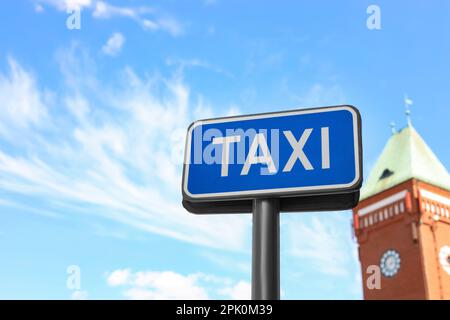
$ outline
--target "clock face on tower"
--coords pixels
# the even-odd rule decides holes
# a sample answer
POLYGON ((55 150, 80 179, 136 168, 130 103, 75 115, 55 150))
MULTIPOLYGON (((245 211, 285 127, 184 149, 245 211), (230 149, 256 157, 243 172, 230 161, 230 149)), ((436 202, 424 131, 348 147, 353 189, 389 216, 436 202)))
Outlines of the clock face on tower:
POLYGON ((447 273, 450 274, 450 246, 443 246, 440 250, 439 255, 439 259, 442 266, 447 273))
POLYGON ((382 274, 386 277, 394 277, 398 272, 400 268, 400 265, 401 261, 399 253, 397 251, 390 249, 385 252, 382 256, 380 262, 380 266, 382 274))

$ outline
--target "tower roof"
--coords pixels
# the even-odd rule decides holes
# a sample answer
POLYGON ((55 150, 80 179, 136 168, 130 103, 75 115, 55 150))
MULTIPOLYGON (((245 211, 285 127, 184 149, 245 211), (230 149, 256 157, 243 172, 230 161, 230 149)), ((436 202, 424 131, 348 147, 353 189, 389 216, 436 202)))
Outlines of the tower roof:
POLYGON ((361 190, 361 200, 372 196, 412 178, 440 187, 450 191, 450 176, 446 169, 422 138, 413 127, 411 124, 399 131, 395 133, 391 136, 361 190))

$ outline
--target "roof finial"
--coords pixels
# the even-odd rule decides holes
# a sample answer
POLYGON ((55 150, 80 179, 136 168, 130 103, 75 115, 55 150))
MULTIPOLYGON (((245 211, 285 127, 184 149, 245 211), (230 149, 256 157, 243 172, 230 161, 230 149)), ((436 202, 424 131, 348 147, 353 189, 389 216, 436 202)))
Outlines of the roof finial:
POLYGON ((390 125, 392 133, 392 134, 396 134, 397 133, 396 126, 395 122, 391 122, 390 125))
POLYGON ((409 127, 413 124, 411 124, 411 120, 410 113, 411 115, 410 107, 413 103, 413 101, 409 98, 408 97, 406 93, 404 96, 405 110, 405 114, 407 118, 407 123, 409 127))

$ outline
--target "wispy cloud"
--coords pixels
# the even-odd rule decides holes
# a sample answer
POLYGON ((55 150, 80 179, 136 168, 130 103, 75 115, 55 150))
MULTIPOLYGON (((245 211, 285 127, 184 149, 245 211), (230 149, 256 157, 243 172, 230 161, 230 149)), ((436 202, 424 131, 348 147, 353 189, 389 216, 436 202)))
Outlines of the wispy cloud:
POLYGON ((108 285, 113 286, 118 286, 128 284, 131 280, 131 278, 132 274, 130 269, 119 269, 112 272, 108 275, 107 281, 108 285))
POLYGON ((302 106, 312 106, 335 105, 342 104, 346 103, 345 99, 345 95, 344 91, 340 85, 336 84, 327 85, 319 83, 314 84, 305 90, 293 90, 286 79, 281 83, 281 91, 294 102, 302 106))
POLYGON ((241 281, 232 286, 223 288, 224 289, 219 290, 219 293, 229 297, 230 299, 237 300, 249 300, 251 296, 251 284, 245 281, 241 281))
POLYGON ((38 4, 35 4, 34 8, 35 10, 35 12, 40 13, 44 12, 45 11, 42 5, 38 4))
POLYGON ((219 74, 221 74, 229 78, 234 78, 234 75, 227 71, 206 61, 205 61, 198 59, 185 59, 167 58, 166 61, 167 65, 172 66, 177 66, 179 71, 179 72, 184 73, 185 69, 192 68, 203 68, 219 74))
POLYGON ((88 298, 88 293, 87 291, 75 290, 77 291, 73 291, 73 293, 71 295, 71 299, 74 300, 87 300, 88 298))
POLYGON ((117 17, 127 17, 137 19, 142 15, 150 13, 154 13, 154 9, 150 7, 133 7, 115 6, 108 3, 104 1, 95 1, 93 4, 93 16, 97 18, 107 19, 117 17))
POLYGON ((243 281, 236 282, 229 279, 201 273, 197 273, 185 275, 172 271, 143 271, 133 272, 129 269, 119 269, 107 274, 107 284, 113 287, 121 287, 123 295, 128 299, 147 300, 167 300, 180 299, 195 300, 216 298, 229 299, 250 299, 250 283, 243 281))
POLYGON ((117 32, 113 34, 112 34, 110 38, 108 39, 106 43, 102 48, 103 53, 112 56, 116 56, 121 50, 125 42, 125 38, 122 33, 117 32))
POLYGON ((78 9, 83 9, 81 8, 89 7, 93 4, 93 0, 36 0, 35 3, 40 4, 47 4, 52 6, 62 11, 78 9))
POLYGON ((5 117, 0 138, 0 190, 38 200, 48 200, 44 209, 58 211, 63 206, 72 208, 71 213, 87 212, 111 219, 145 231, 201 245, 232 250, 243 250, 250 220, 241 216, 197 216, 187 213, 181 206, 180 187, 185 131, 191 121, 198 102, 192 99, 189 87, 177 71, 173 77, 165 78, 158 75, 141 76, 129 67, 121 71, 117 81, 109 86, 104 86, 93 73, 96 65, 88 58, 89 67, 83 66, 83 53, 75 46, 70 50, 58 54, 64 77, 60 83, 66 83, 66 88, 53 95, 53 99, 46 102, 34 78, 14 60, 10 59, 10 73, 0 75, 0 117, 5 117))
POLYGON ((218 0, 203 0, 204 5, 208 6, 217 4, 218 2, 218 0))
POLYGON ((43 9, 43 5, 49 5, 61 11, 74 10, 74 9, 87 10, 91 12, 93 17, 97 19, 128 18, 138 23, 144 30, 151 31, 164 31, 173 36, 178 36, 184 33, 184 26, 175 18, 167 14, 148 6, 119 6, 113 5, 105 1, 95 0, 35 0, 35 3, 43 9))
POLYGON ((251 259, 250 255, 243 258, 241 258, 234 256, 229 256, 222 252, 216 253, 209 251, 205 251, 201 253, 202 258, 203 257, 225 270, 233 270, 250 276, 251 272, 251 259))
POLYGON ((354 245, 351 244, 350 236, 341 230, 335 229, 334 219, 323 220, 320 216, 314 216, 309 221, 289 219, 289 224, 286 225, 290 242, 289 254, 299 259, 305 263, 311 264, 319 271, 324 274, 334 276, 348 276, 348 267, 352 262, 354 245))
POLYGON ((0 74, 0 95, 1 99, 0 126, 0 136, 5 136, 15 129, 27 129, 33 126, 38 126, 47 118, 47 111, 44 105, 45 95, 36 86, 35 80, 33 75, 26 72, 14 59, 10 58, 8 60, 9 71, 6 75, 0 74))

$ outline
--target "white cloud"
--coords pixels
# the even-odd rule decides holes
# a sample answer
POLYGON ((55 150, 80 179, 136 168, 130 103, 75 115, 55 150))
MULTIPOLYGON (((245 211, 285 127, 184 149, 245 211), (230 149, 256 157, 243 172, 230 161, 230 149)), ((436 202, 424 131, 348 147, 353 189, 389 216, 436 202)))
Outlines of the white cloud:
POLYGON ((218 253, 215 253, 208 250, 201 253, 202 256, 216 265, 220 267, 225 270, 232 270, 236 271, 241 272, 249 276, 250 276, 251 272, 251 258, 250 253, 245 257, 240 259, 233 256, 229 256, 222 252, 218 253))
POLYGON ((243 281, 239 282, 233 286, 229 287, 227 287, 219 291, 222 294, 228 297, 233 300, 250 300, 251 298, 251 286, 249 282, 243 281))
POLYGON ((42 5, 46 4, 54 7, 58 10, 66 12, 68 10, 78 9, 83 10, 89 10, 94 18, 98 19, 127 18, 137 22, 144 30, 153 31, 164 31, 173 36, 178 36, 184 33, 184 27, 178 20, 151 7, 145 6, 134 7, 128 6, 119 6, 113 5, 105 1, 95 0, 35 0, 36 5, 39 5, 43 9, 42 5))
POLYGON ((59 10, 64 11, 77 9, 81 9, 92 6, 92 0, 37 0, 35 1, 37 5, 46 4, 50 5, 57 8, 59 10))
POLYGON ((71 9, 76 9, 90 6, 92 4, 92 0, 64 0, 61 2, 65 3, 66 8, 71 9))
POLYGON ((321 84, 314 84, 309 90, 300 100, 302 104, 311 106, 330 105, 335 105, 344 103, 345 99, 344 94, 342 88, 338 85, 325 86, 321 84))
MULTIPOLYGON (((156 295, 160 295, 160 293, 156 293, 153 291, 147 289, 137 288, 132 288, 127 290, 123 293, 123 294, 125 298, 132 300, 164 300, 162 299, 158 299, 154 296, 156 295)), ((176 300, 176 298, 173 299, 176 300)))
POLYGON ((64 102, 67 107, 72 114, 81 122, 90 111, 90 109, 88 101, 83 97, 79 95, 72 95, 74 96, 70 96, 66 97, 64 102))
POLYGON ((71 297, 72 300, 87 300, 88 298, 88 292, 86 291, 77 290, 72 292, 71 297))
POLYGON ((303 92, 300 90, 293 90, 286 79, 281 84, 281 89, 284 94, 296 103, 302 106, 307 106, 311 107, 315 106, 334 105, 345 104, 345 95, 342 87, 337 84, 326 85, 319 83, 314 84, 305 91, 303 92))
POLYGON ((166 59, 166 64, 170 66, 177 66, 180 73, 183 73, 185 69, 192 68, 203 68, 219 74, 221 74, 229 78, 234 78, 234 75, 227 71, 217 66, 211 64, 206 61, 205 61, 198 59, 179 59, 170 58, 166 59))
POLYGON ((122 33, 117 32, 113 34, 112 34, 110 38, 106 41, 108 42, 102 47, 103 54, 104 53, 111 56, 116 56, 121 50, 125 42, 125 38, 122 33))
POLYGON ((234 105, 231 105, 229 108, 228 112, 226 116, 234 116, 241 115, 242 113, 238 106, 234 105))
POLYGON ((130 287, 123 292, 124 296, 130 299, 149 299, 153 300, 182 299, 196 300, 199 299, 208 299, 208 295, 205 289, 197 283, 199 279, 200 275, 194 274, 185 276, 171 271, 156 272, 150 271, 143 271, 132 274, 127 270, 117 270, 113 272, 108 276, 107 281, 110 285, 112 283, 130 287), (122 278, 118 282, 118 275, 122 278), (126 279, 122 276, 126 273, 126 279))
POLYGON ((69 80, 59 82, 69 84, 55 96, 52 103, 46 105, 41 98, 42 94, 32 77, 17 62, 10 62, 12 70, 9 75, 0 75, 0 103, 2 123, 2 136, 11 147, 0 150, 0 189, 22 195, 47 203, 40 209, 60 211, 70 206, 72 214, 86 212, 117 221, 141 230, 205 246, 242 251, 246 246, 246 237, 251 218, 244 216, 198 216, 187 213, 181 205, 180 190, 184 136, 187 126, 193 120, 196 104, 192 101, 190 89, 177 71, 172 78, 162 78, 157 75, 150 77, 141 77, 128 67, 121 72, 119 83, 114 83, 112 87, 104 86, 92 73, 96 66, 90 62, 87 68, 76 57, 83 56, 73 46, 60 66, 69 80), (14 139, 13 143, 4 137, 19 137, 20 141, 14 139))
POLYGON ((35 8, 34 6, 35 12, 40 13, 44 12, 44 10, 43 6, 39 4, 35 4, 35 8))
POLYGON ((131 274, 130 269, 119 269, 114 271, 110 274, 109 275, 107 279, 108 285, 113 286, 125 285, 126 284, 130 281, 131 274))
POLYGON ((115 6, 103 1, 96 1, 93 10, 93 16, 97 18, 107 19, 115 17, 127 17, 135 19, 139 18, 143 14, 155 12, 152 8, 148 7, 125 7, 115 6))
POLYGON ((159 29, 166 31, 173 36, 178 36, 183 34, 184 33, 184 29, 180 22, 177 20, 171 17, 164 17, 156 20, 159 29))
POLYGON ((148 300, 172 300, 176 299, 197 300, 216 298, 237 299, 250 299, 250 283, 243 281, 235 283, 229 279, 201 273, 197 273, 184 275, 171 271, 141 271, 132 273, 127 269, 119 269, 109 274, 107 278, 108 285, 115 286, 121 285, 124 288, 122 292, 125 297, 129 299, 148 300))
MULTIPOLYGON (((311 264, 320 272, 328 275, 337 276, 348 276, 348 265, 352 262, 353 254, 353 247, 350 243, 350 236, 334 228, 334 223, 328 218, 326 223, 320 216, 315 216, 308 222, 291 219, 286 225, 290 244, 289 253, 293 256, 311 264)), ((327 216, 322 213, 323 217, 327 216)))
POLYGON ((44 105, 44 94, 40 92, 36 86, 34 78, 30 73, 26 71, 13 59, 9 57, 8 61, 9 69, 9 74, 4 75, 0 73, 0 136, 8 134, 8 130, 15 128, 27 128, 33 125, 40 125, 45 119, 47 115, 47 111, 44 105))

